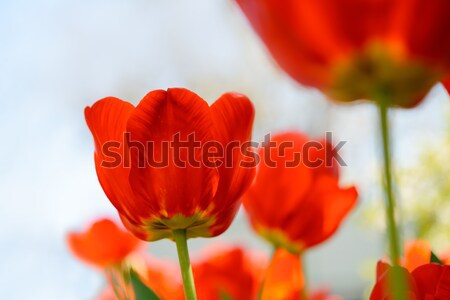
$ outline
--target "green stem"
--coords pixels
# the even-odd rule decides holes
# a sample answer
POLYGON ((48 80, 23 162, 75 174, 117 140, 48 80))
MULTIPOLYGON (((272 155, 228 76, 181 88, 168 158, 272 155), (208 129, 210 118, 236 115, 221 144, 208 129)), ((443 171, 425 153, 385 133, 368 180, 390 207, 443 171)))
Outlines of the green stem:
POLYGON ((388 107, 384 101, 379 101, 379 109, 381 128, 383 147, 384 169, 384 176, 385 182, 384 186, 385 190, 386 203, 385 207, 387 220, 391 260, 394 265, 398 265, 400 260, 400 250, 398 230, 395 218, 395 200, 393 194, 391 169, 390 148, 389 123, 388 116, 388 107))
MULTIPOLYGON (((390 258, 393 265, 395 267, 399 266, 400 262, 400 247, 398 227, 397 226, 395 216, 395 200, 393 192, 393 182, 391 168, 390 136, 389 134, 390 124, 389 126, 388 111, 389 107, 387 97, 379 97, 382 99, 378 99, 380 120, 383 148, 384 170, 384 178, 385 180, 384 189, 386 201, 385 202, 385 206, 387 222, 387 231, 389 240, 390 258)), ((405 279, 400 272, 394 272, 394 275, 390 284, 395 299, 401 300, 405 299, 405 294, 404 294, 406 283, 405 279)))
POLYGON ((196 294, 194 281, 193 277, 192 268, 190 262, 187 243, 186 230, 184 229, 178 229, 173 231, 174 240, 176 244, 180 266, 182 277, 184 289, 185 296, 186 300, 196 300, 197 298, 196 294))

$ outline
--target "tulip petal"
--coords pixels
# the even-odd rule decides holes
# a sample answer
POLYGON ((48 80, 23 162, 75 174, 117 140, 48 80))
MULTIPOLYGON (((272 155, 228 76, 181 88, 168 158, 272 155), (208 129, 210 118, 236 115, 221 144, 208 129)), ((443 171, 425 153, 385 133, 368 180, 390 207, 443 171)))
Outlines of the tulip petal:
POLYGON ((262 296, 262 300, 285 299, 300 299, 300 295, 305 292, 305 280, 300 255, 290 253, 282 248, 278 248, 273 255, 269 266, 266 271, 264 281, 262 296))
POLYGON ((137 249, 140 241, 126 231, 121 229, 112 221, 108 219, 102 219, 97 221, 85 232, 72 232, 68 234, 67 239, 70 248, 77 257, 91 264, 101 268, 113 265, 121 262, 132 252, 137 249))
POLYGON ((405 267, 411 272, 418 267, 429 263, 431 258, 431 245, 426 241, 417 240, 405 244, 405 267))
POLYGON ((346 216, 356 204, 357 200, 357 190, 353 187, 343 189, 339 187, 337 178, 333 176, 322 176, 316 180, 308 196, 298 208, 297 211, 293 211, 288 223, 289 228, 288 232, 291 232, 291 238, 294 240, 301 239, 302 244, 307 248, 314 246, 326 240, 335 233, 346 216), (303 218, 298 218, 298 213, 301 209, 303 218))
POLYGON ((298 133, 290 132, 277 135, 271 138, 272 145, 270 149, 264 147, 260 149, 259 156, 261 159, 258 169, 258 174, 253 185, 244 196, 244 206, 252 221, 264 220, 264 226, 271 228, 276 228, 283 227, 287 216, 294 212, 299 205, 301 205, 302 199, 307 193, 312 183, 312 170, 303 165, 301 161, 297 161, 296 155, 301 153, 303 145, 308 141, 307 137, 298 133), (274 200, 279 198, 282 203, 274 200))
POLYGON ((94 138, 95 144, 95 166, 99 181, 106 195, 119 212, 130 217, 129 209, 134 206, 132 202, 126 201, 132 198, 132 192, 128 183, 129 169, 125 167, 125 152, 127 151, 124 139, 124 135, 129 117, 134 109, 133 105, 129 103, 113 97, 109 97, 98 101, 91 107, 86 107, 85 112, 85 118, 88 126, 94 138))
MULTIPOLYGON (((411 273, 415 280, 418 290, 418 299, 427 299, 427 296, 435 296, 438 290, 438 285, 441 292, 443 294, 446 288, 448 296, 450 292, 450 281, 448 269, 449 267, 442 266, 437 264, 427 264, 417 268, 411 273), (444 271, 446 272, 447 278, 441 281, 444 271)), ((448 299, 446 298, 434 298, 437 299, 448 299)))
POLYGON ((390 267, 378 278, 376 283, 372 291, 369 300, 394 300, 392 293, 393 293, 392 284, 393 278, 399 278, 393 276, 401 276, 405 279, 406 285, 406 289, 401 293, 405 296, 401 299, 416 300, 420 300, 425 298, 416 297, 417 293, 418 293, 416 283, 415 285, 414 279, 407 270, 401 267, 390 267))
POLYGON ((221 165, 218 169, 220 176, 218 188, 214 201, 221 204, 216 206, 214 212, 217 216, 216 224, 211 229, 215 235, 222 233, 229 226, 241 204, 240 199, 242 195, 248 188, 252 182, 255 174, 255 165, 251 163, 253 159, 253 153, 243 153, 241 148, 246 142, 250 142, 254 115, 254 107, 248 98, 242 94, 234 93, 226 93, 211 105, 211 114, 214 125, 213 132, 216 139, 222 147, 224 152, 224 158, 217 158, 221 165), (244 166, 240 163, 248 163, 248 166, 244 166))
POLYGON ((143 145, 144 150, 130 151, 131 160, 130 183, 137 196, 136 200, 141 208, 149 212, 149 218, 152 214, 161 215, 170 218, 177 214, 190 216, 199 210, 206 210, 217 189, 218 179, 218 171, 214 168, 206 168, 197 164, 202 154, 200 146, 212 138, 210 131, 212 125, 208 104, 197 95, 187 89, 177 89, 159 90, 151 92, 145 96, 133 112, 128 122, 127 128, 131 134, 131 142, 143 145), (178 138, 182 142, 187 142, 190 136, 199 147, 195 148, 191 146, 184 148, 175 149, 173 143, 178 138), (190 158, 188 149, 194 149, 190 158))

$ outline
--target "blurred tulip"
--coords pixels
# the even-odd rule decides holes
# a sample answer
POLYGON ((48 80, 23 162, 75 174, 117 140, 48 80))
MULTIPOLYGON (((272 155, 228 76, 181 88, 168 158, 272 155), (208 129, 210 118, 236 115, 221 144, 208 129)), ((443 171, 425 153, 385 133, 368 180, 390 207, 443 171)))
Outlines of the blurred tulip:
POLYGON ((404 262, 404 266, 410 273, 418 267, 430 263, 431 255, 432 254, 431 245, 427 241, 419 240, 411 241, 405 244, 404 262))
POLYGON ((423 265, 410 272, 408 270, 401 267, 392 267, 386 264, 380 262, 377 267, 377 281, 371 293, 370 300, 394 300, 392 293, 392 278, 395 272, 406 278, 406 285, 405 290, 401 291, 405 300, 443 300, 450 299, 450 266, 443 266, 436 264, 429 264, 423 265))
POLYGON ((276 247, 280 246, 294 253, 299 253, 328 239, 337 229, 345 217, 355 205, 357 198, 357 193, 355 187, 339 188, 338 168, 332 163, 329 155, 333 155, 329 145, 323 142, 309 141, 307 137, 299 133, 292 132, 273 136, 271 140, 274 144, 270 149, 261 148, 259 154, 261 161, 255 181, 244 197, 244 206, 254 229, 263 237, 276 247), (294 164, 291 163, 296 160, 301 153, 301 160, 294 164), (308 147, 312 145, 316 147, 308 147))
POLYGON ((143 98, 137 107, 116 98, 110 97, 101 100, 85 110, 86 120, 94 138, 96 147, 95 160, 97 175, 105 193, 118 211, 125 226, 141 239, 151 241, 167 238, 173 239, 173 230, 185 230, 187 238, 196 237, 212 237, 220 234, 228 228, 240 205, 240 197, 250 184, 254 175, 254 169, 241 167, 239 163, 245 159, 239 147, 221 157, 213 157, 208 167, 203 164, 197 166, 191 165, 191 158, 201 159, 205 153, 202 148, 207 143, 215 142, 224 147, 233 141, 241 144, 250 140, 254 111, 253 106, 246 96, 235 93, 226 93, 210 106, 196 94, 186 89, 174 88, 166 91, 160 90, 152 91, 143 98), (165 149, 169 142, 172 148, 175 142, 189 143, 177 151, 180 157, 175 157, 175 148, 165 149), (106 143, 114 143, 114 153, 123 155, 116 157, 104 150, 106 143), (173 161, 178 158, 186 164, 182 167, 173 161), (160 167, 153 166, 148 161, 163 163, 160 167), (123 140, 128 132, 130 140, 123 140), (126 166, 129 158, 132 165, 126 166))
POLYGON ((199 300, 219 300, 223 299, 244 300, 256 299, 256 297, 261 279, 261 273, 266 264, 265 260, 256 261, 252 253, 245 251, 237 246, 233 248, 223 249, 217 250, 193 265, 193 271, 195 279, 197 292, 199 300))
POLYGON ((417 0, 345 0, 341 1, 315 0, 300 1, 296 0, 236 0, 254 28, 280 66, 294 79, 300 83, 321 89, 334 99, 347 102, 362 99, 378 100, 379 94, 388 95, 389 104, 404 107, 412 107, 419 103, 434 84, 443 79, 450 71, 450 36, 447 31, 450 26, 450 2, 446 0, 433 0, 429 1, 417 0))
POLYGON ((70 232, 67 237, 67 243, 73 254, 81 260, 99 268, 105 268, 121 264, 125 259, 125 258, 138 249, 140 242, 139 240, 125 230, 121 228, 109 219, 100 219, 92 224, 85 232, 70 232))
POLYGON ((282 248, 278 248, 275 252, 273 256, 270 264, 266 271, 262 295, 262 300, 334 300, 343 300, 339 297, 330 295, 329 291, 326 289, 318 289, 309 292, 306 286, 305 277, 303 271, 302 262, 299 255, 289 253, 289 252, 282 248))
POLYGON ((279 248, 274 253, 270 264, 265 274, 262 296, 262 300, 294 300, 305 299, 301 297, 305 292, 305 280, 301 263, 300 256, 287 252, 284 248, 279 248))

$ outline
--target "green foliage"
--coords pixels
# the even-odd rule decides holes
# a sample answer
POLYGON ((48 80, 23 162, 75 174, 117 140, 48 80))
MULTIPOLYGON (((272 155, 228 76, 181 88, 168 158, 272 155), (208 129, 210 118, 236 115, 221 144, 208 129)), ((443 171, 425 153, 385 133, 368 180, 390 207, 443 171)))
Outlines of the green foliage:
POLYGON ((138 275, 135 271, 131 270, 130 275, 131 281, 134 291, 136 300, 160 300, 158 296, 149 288, 141 281, 138 275))

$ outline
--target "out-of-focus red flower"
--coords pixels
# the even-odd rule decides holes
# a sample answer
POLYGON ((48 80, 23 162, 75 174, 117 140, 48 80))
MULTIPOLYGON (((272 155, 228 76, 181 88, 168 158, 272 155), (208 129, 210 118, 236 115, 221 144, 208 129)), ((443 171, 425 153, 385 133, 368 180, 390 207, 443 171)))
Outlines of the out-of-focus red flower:
MULTIPOLYGON (((430 263, 432 254, 432 250, 431 246, 429 242, 424 240, 413 240, 405 243, 404 252, 404 256, 401 260, 400 264, 410 272, 414 271, 417 267, 428 264, 430 263)), ((441 254, 443 255, 439 255, 439 259, 445 263, 445 254, 441 254)), ((387 263, 391 262, 387 259, 382 260, 387 263)))
POLYGON ((345 188, 339 188, 338 170, 336 164, 331 164, 333 152, 330 145, 323 142, 314 141, 312 144, 307 137, 299 133, 290 132, 273 136, 271 140, 275 145, 269 149, 263 146, 259 153, 261 160, 256 178, 252 186, 244 196, 244 205, 252 225, 257 232, 275 246, 281 246, 294 253, 299 253, 328 239, 337 229, 345 217, 354 206, 357 199, 357 193, 355 187, 345 188))
POLYGON ((217 300, 224 299, 243 300, 247 300, 256 299, 256 297, 262 276, 262 271, 266 264, 264 260, 260 261, 256 261, 251 253, 247 253, 242 249, 237 247, 227 249, 217 250, 193 265, 193 272, 195 280, 197 295, 199 300, 217 300))
POLYGON ((436 264, 428 264, 418 267, 410 273, 408 270, 401 267, 392 267, 386 264, 380 262, 377 267, 377 281, 371 293, 370 300, 393 300, 391 284, 391 279, 395 272, 401 273, 406 279, 407 284, 406 289, 403 293, 405 300, 441 300, 450 299, 450 266, 444 266, 436 264))
POLYGON ((420 240, 413 240, 415 241, 410 241, 405 244, 405 249, 403 265, 409 272, 411 272, 418 267, 430 263, 431 255, 432 251, 430 243, 426 241, 420 240))
POLYGON ((322 289, 314 290, 308 293, 305 289, 305 279, 301 259, 299 255, 290 253, 282 248, 278 248, 273 255, 272 260, 266 271, 264 281, 264 287, 262 295, 262 300, 297 300, 301 299, 316 300, 343 300, 339 297, 330 295, 329 291, 326 289, 322 289))
POLYGON ((447 31, 450 26, 450 2, 446 0, 344 0, 340 1, 318 0, 299 1, 295 0, 236 0, 254 28, 280 66, 293 78, 300 83, 319 88, 336 100, 351 101, 359 99, 373 99, 381 93, 389 97, 390 104, 405 107, 411 107, 419 103, 432 86, 450 72, 450 36, 447 31))
POLYGON ((304 293, 305 280, 301 264, 300 256, 287 252, 284 248, 280 248, 275 251, 265 275, 264 282, 264 286, 262 296, 262 300, 296 300, 301 299, 301 294, 304 293))
POLYGON ((152 91, 143 98, 137 107, 116 98, 110 97, 101 100, 85 110, 86 120, 94 138, 96 147, 95 156, 96 171, 101 185, 109 199, 118 211, 125 226, 141 239, 152 241, 164 238, 172 238, 173 229, 186 229, 188 237, 209 237, 219 235, 229 227, 240 205, 240 197, 250 184, 254 175, 254 168, 242 167, 239 162, 253 160, 248 156, 244 156, 239 146, 250 140, 254 111, 253 106, 247 97, 236 93, 226 93, 210 106, 196 94, 186 89, 175 88, 173 89, 152 91), (222 153, 214 154, 214 145, 225 147, 231 143, 238 146, 222 153), (214 155, 208 159, 203 158, 208 153, 214 155))
POLYGON ((76 257, 92 265, 103 268, 119 264, 130 254, 138 248, 140 241, 109 219, 102 219, 95 222, 84 232, 70 232, 67 237, 67 240, 69 247, 76 257))

